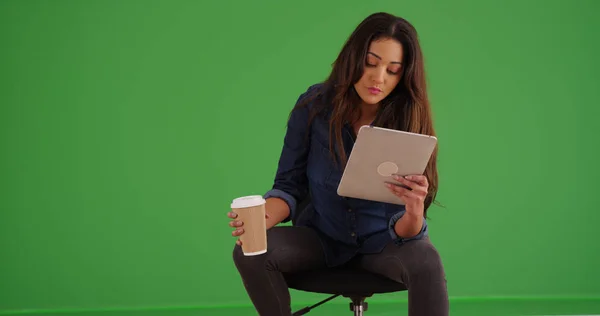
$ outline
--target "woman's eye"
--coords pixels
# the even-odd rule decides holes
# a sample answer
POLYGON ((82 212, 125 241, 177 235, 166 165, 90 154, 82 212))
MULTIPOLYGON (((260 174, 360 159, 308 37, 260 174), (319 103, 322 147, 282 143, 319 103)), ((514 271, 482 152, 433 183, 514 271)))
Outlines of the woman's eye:
POLYGON ((395 75, 399 74, 400 71, 400 67, 392 67, 394 68, 388 69, 388 73, 395 75))

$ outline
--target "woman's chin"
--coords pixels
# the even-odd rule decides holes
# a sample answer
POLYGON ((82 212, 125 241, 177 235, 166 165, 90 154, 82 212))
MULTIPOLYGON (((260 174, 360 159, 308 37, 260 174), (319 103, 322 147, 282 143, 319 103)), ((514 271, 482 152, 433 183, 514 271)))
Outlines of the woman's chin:
POLYGON ((361 101, 362 100, 364 105, 366 105, 373 106, 378 104, 381 102, 381 98, 379 97, 372 96, 369 96, 365 97, 361 97, 361 101))

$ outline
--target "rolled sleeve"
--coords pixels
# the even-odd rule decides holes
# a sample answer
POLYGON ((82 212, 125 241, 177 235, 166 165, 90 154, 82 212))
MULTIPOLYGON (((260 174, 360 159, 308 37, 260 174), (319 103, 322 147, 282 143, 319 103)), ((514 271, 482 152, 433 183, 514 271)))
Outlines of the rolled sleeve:
POLYGON ((423 219, 423 223, 420 232, 416 235, 412 237, 408 238, 403 238, 397 235, 394 229, 395 224, 404 215, 406 211, 402 210, 392 216, 389 222, 389 232, 391 236, 393 241, 397 244, 401 244, 413 240, 418 240, 422 239, 428 235, 428 227, 426 219, 423 219))
POLYGON ((296 210, 297 206, 296 199, 290 194, 289 194, 282 190, 278 189, 272 189, 270 190, 263 195, 264 199, 271 198, 276 197, 274 198, 279 198, 286 202, 290 210, 290 215, 285 219, 281 222, 288 222, 294 217, 296 210))

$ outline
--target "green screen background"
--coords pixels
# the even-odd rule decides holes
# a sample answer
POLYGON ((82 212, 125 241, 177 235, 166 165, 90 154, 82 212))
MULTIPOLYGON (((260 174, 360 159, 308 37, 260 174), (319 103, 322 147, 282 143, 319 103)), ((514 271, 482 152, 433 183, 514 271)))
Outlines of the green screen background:
MULTIPOLYGON (((582 0, 566 1, 308 1, 301 3, 266 1, 27 1, 3 0, 0 5, 0 310, 173 306, 201 306, 250 304, 230 257, 234 242, 225 216, 232 197, 264 193, 272 184, 287 117, 297 97, 310 85, 324 79, 343 42, 361 20, 372 12, 386 11, 403 16, 416 25, 422 41, 440 145, 439 166, 441 185, 438 199, 446 208, 432 207, 430 233, 445 263, 451 297, 600 296, 600 252, 596 229, 600 221, 597 198, 599 170, 597 162, 599 76, 599 2, 582 0)), ((321 295, 293 292, 294 302, 312 302, 321 295)), ((406 293, 374 296, 371 301, 406 298, 406 293)))

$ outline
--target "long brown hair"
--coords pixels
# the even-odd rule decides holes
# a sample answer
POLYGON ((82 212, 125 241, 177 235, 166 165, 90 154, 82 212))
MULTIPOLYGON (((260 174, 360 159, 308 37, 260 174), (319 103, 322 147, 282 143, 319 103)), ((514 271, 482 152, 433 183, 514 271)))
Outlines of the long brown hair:
MULTIPOLYGON (((354 84, 362 77, 367 53, 371 42, 380 39, 394 39, 401 43, 404 52, 403 57, 401 79, 396 88, 385 99, 380 102, 377 115, 373 125, 382 127, 435 136, 429 99, 427 94, 424 61, 416 30, 409 22, 402 18, 386 13, 376 13, 369 16, 360 23, 347 40, 332 66, 333 68, 329 76, 323 83, 323 88, 297 106, 304 106, 312 100, 319 96, 328 95, 327 102, 320 102, 313 109, 311 119, 319 112, 325 110, 329 111, 330 149, 333 156, 336 148, 339 155, 337 160, 342 166, 346 164, 347 156, 343 146, 342 137, 343 124, 351 123, 358 118, 360 99, 354 88, 354 84)), ((425 200, 425 213, 436 197, 438 188, 437 151, 436 147, 427 165, 424 173, 428 180, 429 186, 428 194, 425 200)))

